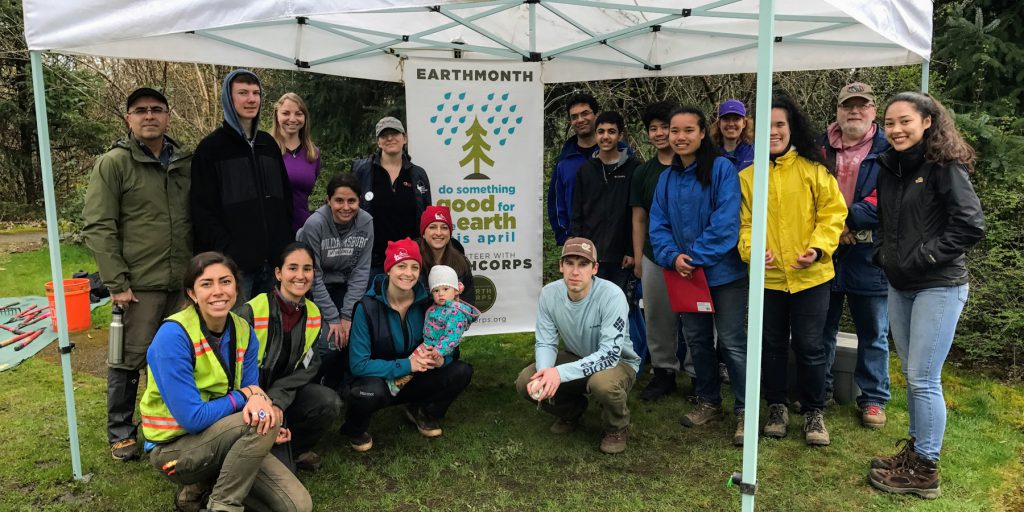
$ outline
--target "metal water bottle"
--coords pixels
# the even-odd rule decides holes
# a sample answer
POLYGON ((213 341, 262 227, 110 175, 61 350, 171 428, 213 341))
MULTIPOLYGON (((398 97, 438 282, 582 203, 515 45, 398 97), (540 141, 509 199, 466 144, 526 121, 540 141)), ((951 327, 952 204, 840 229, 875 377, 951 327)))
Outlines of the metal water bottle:
POLYGON ((119 306, 115 305, 112 309, 112 320, 109 329, 108 352, 108 364, 123 364, 123 355, 124 345, 123 343, 124 327, 122 322, 124 310, 119 306))

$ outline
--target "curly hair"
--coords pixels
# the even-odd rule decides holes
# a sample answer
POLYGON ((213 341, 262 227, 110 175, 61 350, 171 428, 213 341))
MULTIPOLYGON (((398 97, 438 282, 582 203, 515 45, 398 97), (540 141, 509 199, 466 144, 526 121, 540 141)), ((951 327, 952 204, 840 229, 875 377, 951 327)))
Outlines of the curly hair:
MULTIPOLYGON (((744 117, 745 125, 740 137, 740 141, 749 144, 753 144, 754 140, 754 123, 752 117, 744 117)), ((714 142, 720 147, 724 146, 724 139, 719 124, 720 126, 721 117, 712 123, 709 129, 709 134, 714 142)))
POLYGON ((957 163, 963 164, 969 172, 973 172, 976 155, 975 151, 963 138, 958 131, 950 113, 939 100, 926 93, 907 91, 898 94, 891 98, 886 110, 897 102, 905 102, 910 104, 923 118, 931 117, 931 126, 924 131, 923 139, 927 145, 924 157, 927 161, 938 164, 957 163))
POLYGON ((808 119, 795 102, 789 95, 783 92, 777 92, 772 99, 771 108, 785 110, 790 130, 790 143, 797 151, 800 156, 824 166, 830 173, 835 172, 825 158, 820 145, 817 141, 808 119))

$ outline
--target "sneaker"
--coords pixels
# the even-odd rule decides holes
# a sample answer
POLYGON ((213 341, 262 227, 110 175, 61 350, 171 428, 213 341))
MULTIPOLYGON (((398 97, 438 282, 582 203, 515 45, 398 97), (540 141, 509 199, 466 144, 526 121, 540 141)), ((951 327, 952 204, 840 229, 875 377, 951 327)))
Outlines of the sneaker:
POLYGON ((365 452, 371 449, 373 445, 373 439, 366 431, 356 436, 349 436, 350 445, 353 450, 357 452, 365 452))
POLYGON ((615 432, 609 432, 604 435, 600 445, 600 451, 606 454, 617 454, 625 451, 627 442, 628 434, 627 429, 623 429, 615 432))
POLYGON ((744 442, 744 412, 745 411, 741 410, 735 413, 736 417, 736 429, 734 433, 733 442, 734 446, 743 446, 744 442))
POLYGON ((132 438, 128 438, 121 441, 116 442, 111 445, 111 455, 113 459, 127 462, 138 459, 140 455, 139 454, 138 445, 136 439, 132 438))
POLYGON ((438 421, 427 417, 419 407, 410 406, 405 406, 405 412, 408 419, 415 424, 420 434, 425 437, 432 438, 441 436, 444 433, 438 421))
POLYGON ((180 486, 175 496, 175 505, 174 510, 177 512, 198 512, 204 509, 212 488, 208 483, 203 482, 180 486))
POLYGON ((830 442, 829 434, 825 426, 822 410, 814 409, 804 413, 804 432, 806 444, 813 446, 828 446, 830 442))
POLYGON ((771 438, 780 439, 786 436, 789 419, 788 409, 785 404, 769 404, 768 420, 762 430, 763 436, 771 438))
POLYGON ((870 460, 870 469, 892 469, 903 463, 910 453, 914 451, 914 445, 915 439, 911 437, 899 440, 895 443, 897 448, 902 447, 896 455, 887 457, 877 457, 870 460))
POLYGON ((577 429, 579 422, 579 418, 572 419, 556 418, 555 422, 551 425, 549 429, 551 433, 561 435, 571 433, 577 429))
POLYGON ((310 472, 315 472, 320 469, 322 462, 321 456, 312 451, 308 451, 295 458, 295 465, 298 470, 310 472))
POLYGON ((692 427, 703 425, 713 421, 720 420, 723 416, 723 412, 720 405, 715 405, 701 399, 697 406, 683 417, 680 422, 683 426, 692 427))
POLYGON ((872 429, 880 429, 884 427, 887 420, 885 410, 881 407, 877 405, 866 405, 861 412, 861 422, 864 427, 872 429))
POLYGON ((651 401, 656 400, 672 393, 677 389, 676 378, 676 373, 669 369, 655 368, 653 377, 646 387, 641 393, 640 398, 645 401, 651 401))
POLYGON ((935 499, 941 496, 939 467, 937 461, 931 461, 921 458, 914 450, 910 450, 902 462, 891 469, 870 469, 869 474, 869 482, 873 487, 886 492, 898 494, 913 494, 925 499, 935 499))

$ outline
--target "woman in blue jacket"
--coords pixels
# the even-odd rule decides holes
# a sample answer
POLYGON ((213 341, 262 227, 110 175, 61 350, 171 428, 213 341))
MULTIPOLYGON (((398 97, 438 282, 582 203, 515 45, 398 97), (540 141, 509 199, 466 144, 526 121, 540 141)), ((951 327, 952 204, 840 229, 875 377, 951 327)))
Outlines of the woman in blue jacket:
POLYGON ((680 313, 681 327, 693 360, 696 377, 697 406, 680 420, 683 425, 691 427, 722 419, 719 372, 715 344, 715 329, 726 364, 735 398, 734 407, 737 425, 733 440, 735 445, 742 445, 746 354, 745 320, 748 288, 747 270, 737 252, 741 195, 736 169, 720 152, 707 133, 707 123, 703 111, 693 107, 681 107, 671 114, 669 140, 675 154, 672 167, 660 176, 650 214, 650 237, 657 264, 688 279, 698 267, 704 270, 716 313, 680 313))
POLYGON ((346 416, 340 432, 348 437, 353 450, 361 452, 372 448, 373 440, 367 431, 374 412, 392 405, 406 404, 405 413, 424 437, 437 437, 443 434, 440 422, 450 406, 470 382, 473 370, 469 364, 439 354, 436 349, 423 346, 423 328, 426 311, 431 302, 425 287, 418 281, 422 260, 417 243, 407 238, 396 242, 388 242, 384 260, 384 274, 376 277, 370 289, 355 307, 349 341, 349 358, 351 377, 346 393, 346 416), (420 372, 394 396, 385 381, 420 372))

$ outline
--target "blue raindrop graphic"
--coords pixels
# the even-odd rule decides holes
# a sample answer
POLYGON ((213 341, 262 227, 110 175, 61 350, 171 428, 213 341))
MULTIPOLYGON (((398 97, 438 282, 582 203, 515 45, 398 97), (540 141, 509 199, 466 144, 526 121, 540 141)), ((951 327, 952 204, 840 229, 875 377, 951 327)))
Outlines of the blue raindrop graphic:
POLYGON ((460 124, 465 122, 466 118, 466 116, 462 116, 459 118, 459 122, 460 124))
POLYGON ((505 145, 507 139, 500 139, 499 142, 500 145, 503 146, 505 145))
POLYGON ((502 100, 507 100, 509 96, 509 93, 505 92, 501 97, 502 100))
POLYGON ((493 132, 496 135, 498 135, 500 131, 500 127, 494 129, 493 132))
POLYGON ((443 96, 445 100, 447 100, 451 98, 452 94, 451 92, 446 92, 443 96))
POLYGON ((460 107, 460 104, 455 104, 453 107, 453 111, 458 111, 460 107))
POLYGON ((451 122, 452 116, 447 116, 444 118, 444 122, 447 123, 451 122))
POLYGON ((517 105, 511 105, 509 109, 509 112, 515 112, 517 107, 517 105))
POLYGON ((439 135, 443 134, 444 128, 440 128, 436 130, 436 133, 439 135))
POLYGON ((501 120, 502 124, 507 124, 509 117, 506 117, 501 120))
POLYGON ((438 116, 435 115, 430 118, 430 122, 433 124, 437 122, 438 116))
POLYGON ((444 144, 446 145, 450 145, 452 139, 451 138, 447 138, 444 140, 444 144))
POLYGON ((471 104, 467 106, 467 112, 472 112, 475 105, 471 104))
POLYGON ((443 110, 443 102, 442 104, 438 104, 436 108, 439 112, 443 110))
POLYGON ((507 130, 510 135, 515 133, 515 127, 511 127, 507 129, 507 130))
POLYGON ((450 128, 451 133, 454 134, 457 132, 458 128, 457 126, 450 128))
POLYGON ((461 100, 465 99, 466 94, 467 93, 463 92, 458 95, 458 99, 461 100))
POLYGON ((495 118, 496 117, 492 116, 488 118, 487 121, 488 124, 493 124, 495 118))
POLYGON ((488 109, 489 105, 486 105, 486 104, 481 107, 481 111, 486 112, 488 109))
POLYGON ((523 117, 519 116, 521 117, 517 117, 515 121, 517 125, 518 124, 521 124, 523 117))
POLYGON ((500 112, 502 109, 503 105, 500 104, 496 106, 495 110, 496 112, 500 112))
POLYGON ((494 93, 491 93, 487 95, 487 99, 492 101, 495 95, 494 93))

